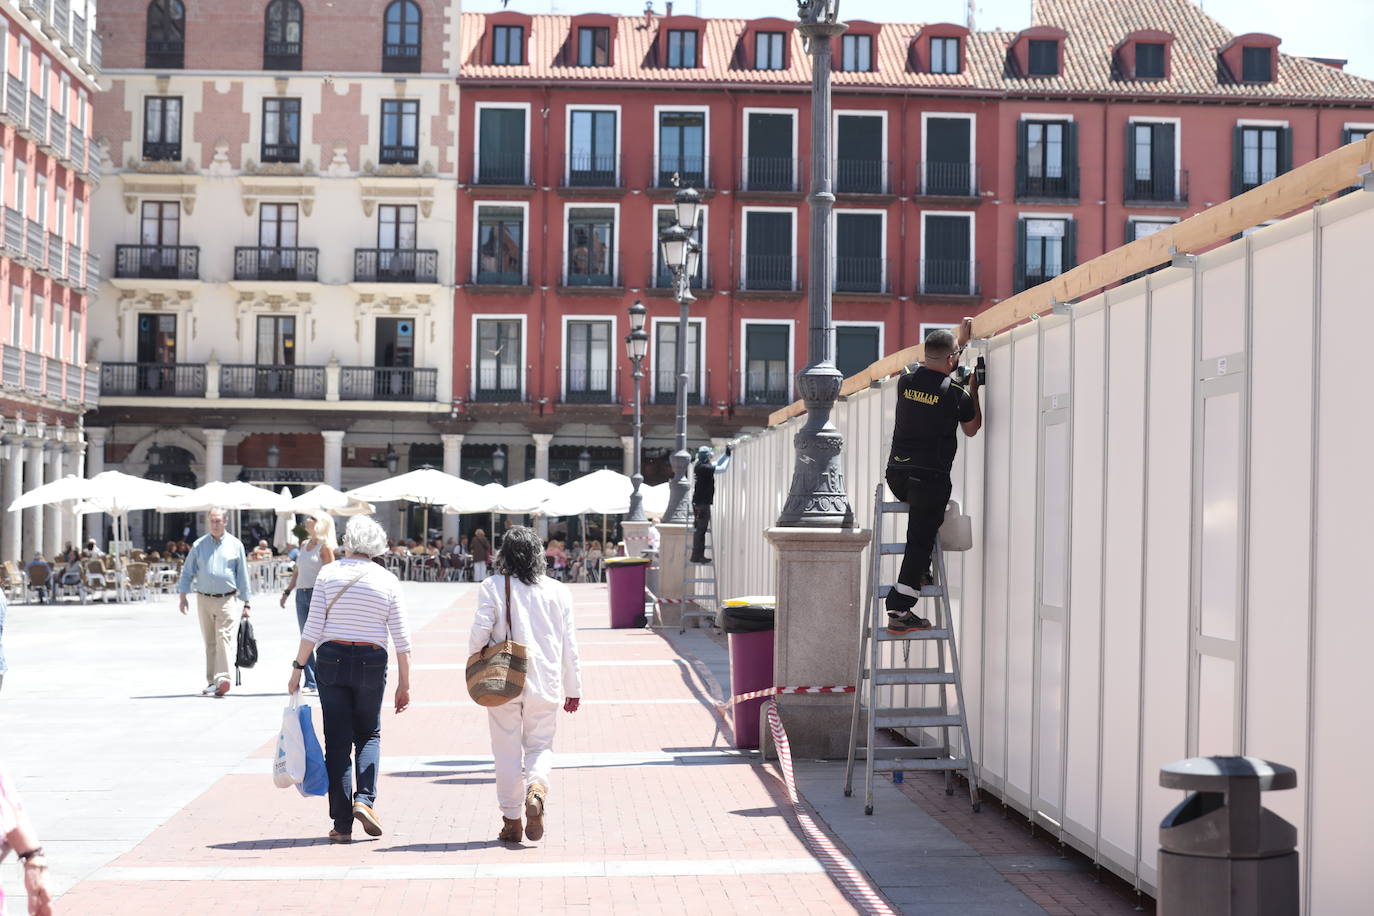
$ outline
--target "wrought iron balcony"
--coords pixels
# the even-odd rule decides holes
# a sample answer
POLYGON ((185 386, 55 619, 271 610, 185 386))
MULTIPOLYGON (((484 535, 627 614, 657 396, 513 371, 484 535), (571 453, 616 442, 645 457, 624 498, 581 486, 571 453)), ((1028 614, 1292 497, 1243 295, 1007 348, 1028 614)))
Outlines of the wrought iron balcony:
POLYGON ((143 143, 143 159, 149 161, 178 161, 181 157, 181 144, 179 140, 171 142, 151 141, 145 139, 143 143))
MULTIPOLYGON (((660 263, 654 275, 652 288, 670 290, 674 289, 672 273, 666 266, 660 263)), ((710 288, 709 279, 704 270, 699 267, 697 273, 690 278, 689 287, 694 290, 706 289, 710 288)))
POLYGON ((116 251, 115 278, 188 280, 198 279, 198 246, 161 245, 118 245, 116 251))
POLYGON ((977 261, 941 259, 922 259, 919 263, 919 273, 917 295, 976 296, 980 294, 978 283, 978 265, 977 261))
POLYGON ((383 53, 382 71, 390 73, 419 73, 421 68, 421 44, 397 43, 384 43, 383 53))
POLYGON ((343 367, 341 371, 340 388, 340 398, 344 400, 427 401, 435 400, 437 388, 437 369, 427 368, 367 367, 343 367))
POLYGON ((888 177, 888 163, 882 160, 870 159, 839 159, 834 163, 835 189, 836 193, 863 194, 886 194, 891 192, 888 177))
MULTIPOLYGON (((651 398, 652 403, 662 405, 676 404, 676 387, 678 375, 675 368, 657 369, 653 374, 654 383, 651 398)), ((687 403, 694 406, 702 404, 703 400, 701 379, 695 376, 689 372, 687 403)))
POLYGON ((800 175, 799 160, 792 158, 745 156, 741 164, 740 191, 750 191, 797 192, 800 187, 800 175))
POLYGON ((1181 205, 1188 203, 1188 170, 1180 170, 1158 174, 1152 169, 1141 169, 1133 170, 1128 168, 1125 172, 1123 182, 1123 202, 1134 203, 1176 204, 1181 205))
POLYGON ((37 93, 30 93, 27 122, 29 130, 39 138, 40 142, 46 142, 47 138, 48 109, 44 100, 37 93))
POLYGON ((46 265, 48 269, 56 278, 61 279, 64 274, 64 263, 63 259, 64 249, 64 243, 60 236, 54 233, 48 233, 47 240, 47 258, 46 265))
POLYGON ((795 289, 794 277, 794 258, 790 255, 766 255, 746 254, 744 258, 744 270, 741 280, 741 289, 755 291, 791 291, 795 289))
POLYGON ((566 372, 566 382, 565 403, 606 404, 614 402, 615 391, 612 385, 613 374, 608 368, 592 369, 575 369, 569 368, 566 372))
POLYGON ((79 246, 75 244, 67 244, 66 281, 69 286, 79 291, 83 288, 81 273, 82 258, 79 246))
POLYGON ((976 165, 966 162, 926 161, 917 165, 920 178, 919 194, 923 196, 949 198, 977 198, 979 194, 979 173, 976 165))
POLYGON ((354 282, 413 283, 436 283, 438 251, 434 250, 404 249, 355 249, 354 282))
POLYGON ((839 292, 864 293, 885 293, 887 289, 885 274, 886 260, 881 258, 838 256, 835 262, 834 291, 839 292))
POLYGON ((487 403, 513 403, 522 401, 521 368, 513 365, 478 367, 476 374, 476 387, 472 394, 472 400, 487 403))
POLYGON ((395 145, 381 145, 379 155, 379 163, 384 164, 394 164, 413 165, 419 162, 418 146, 397 144, 395 145))
POLYGON ((676 155, 656 158, 654 169, 654 187, 672 189, 679 186, 700 189, 710 188, 710 157, 695 155, 676 155), (676 175, 681 185, 675 185, 673 180, 676 175))
POLYGON ((1018 200, 1034 199, 1057 200, 1077 200, 1079 193, 1078 170, 1077 166, 1070 168, 1047 169, 1045 174, 1031 175, 1023 162, 1017 168, 1015 193, 1018 200))
POLYGON ((324 400, 326 391, 325 366, 264 365, 260 364, 225 364, 220 368, 220 396, 226 398, 260 398, 324 400))
POLYGON ((300 70, 302 66, 302 47, 301 42, 273 41, 266 41, 264 45, 264 70, 300 70))
POLYGON ((26 224, 26 257, 36 265, 42 265, 45 260, 44 237, 45 233, 41 224, 30 219, 26 224))
POLYGON ((106 363, 101 365, 100 394, 108 397, 149 396, 172 397, 204 397, 206 392, 205 364, 177 363, 106 363))
POLYGON ((317 280, 318 249, 297 247, 283 248, 240 246, 235 248, 234 277, 235 281, 283 281, 312 282, 317 280))
POLYGON ((789 395, 786 378, 770 377, 747 373, 743 402, 750 405, 779 405, 788 403, 789 395))
POLYGON ((592 155, 588 154, 571 154, 568 161, 568 173, 564 187, 575 188, 611 188, 619 186, 619 156, 611 154, 592 155))
POLYGON ((480 156, 474 152, 473 184, 496 186, 529 186, 531 182, 528 157, 521 153, 514 153, 494 155, 490 154, 480 156))
POLYGON ((174 40, 160 41, 148 40, 145 44, 145 67, 149 69, 184 69, 184 40, 174 40))

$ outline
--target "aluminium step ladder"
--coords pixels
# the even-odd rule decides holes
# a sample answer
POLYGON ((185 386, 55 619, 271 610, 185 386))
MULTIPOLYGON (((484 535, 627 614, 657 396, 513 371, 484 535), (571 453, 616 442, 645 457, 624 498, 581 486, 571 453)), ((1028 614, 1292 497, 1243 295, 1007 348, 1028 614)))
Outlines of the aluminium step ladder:
POLYGON ((684 544, 682 576, 682 602, 680 616, 680 633, 685 633, 688 621, 702 619, 709 621, 711 626, 718 626, 718 614, 720 607, 712 534, 709 525, 705 535, 705 547, 706 563, 690 563, 691 544, 694 540, 695 526, 694 510, 689 504, 686 517, 688 543, 684 544))
POLYGON ((905 543, 883 543, 883 519, 908 512, 906 503, 884 500, 884 483, 876 485, 865 615, 862 620, 844 788, 845 797, 851 796, 856 758, 863 757, 865 788, 865 814, 873 814, 873 775, 879 772, 944 771, 946 794, 953 795, 953 773, 960 770, 966 774, 972 808, 977 813, 981 806, 972 758, 942 550, 937 536, 933 556, 933 584, 920 588, 921 597, 933 599, 934 609, 925 610, 934 627, 895 635, 886 630, 887 617, 883 600, 893 586, 880 584, 883 556, 903 555, 905 543), (938 744, 894 747, 875 747, 877 729, 936 729, 941 737, 938 744), (882 660, 882 646, 893 643, 901 644, 903 666, 887 666, 882 660), (895 705, 910 702, 911 688, 916 687, 923 702, 930 687, 938 693, 939 703, 927 706, 895 705), (956 728, 961 731, 960 757, 954 757, 950 734, 956 728), (912 644, 921 647, 924 665, 910 666, 912 644), (860 718, 866 719, 866 740, 860 745, 860 718), (949 688, 953 687, 957 709, 950 706, 949 688), (929 645, 935 645, 934 665, 929 657, 929 645))

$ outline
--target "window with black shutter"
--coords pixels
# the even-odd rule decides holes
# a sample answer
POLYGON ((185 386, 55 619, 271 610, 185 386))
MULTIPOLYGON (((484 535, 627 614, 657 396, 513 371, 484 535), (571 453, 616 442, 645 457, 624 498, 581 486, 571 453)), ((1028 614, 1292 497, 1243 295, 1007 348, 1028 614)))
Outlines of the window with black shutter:
POLYGON ((796 164, 793 147, 794 135, 794 116, 790 114, 750 112, 748 116, 745 173, 745 190, 795 191, 796 183, 796 164))
POLYGON ((1028 63, 1028 76, 1054 76, 1059 74, 1058 48, 1059 44, 1057 40, 1036 39, 1031 39, 1028 43, 1029 58, 1028 63))
POLYGON ((493 43, 493 64, 518 66, 524 64, 524 26, 494 26, 493 43))
POLYGON ((920 293, 926 295, 973 295, 975 291, 975 267, 972 257, 972 216, 925 214, 922 223, 923 242, 920 269, 920 293))
POLYGON ((745 404, 781 404, 787 402, 789 390, 788 356, 789 328, 785 325, 752 324, 745 327, 745 404))
POLYGON ((1018 127, 1017 197, 1025 199, 1076 199, 1078 194, 1077 171, 1077 147, 1076 124, 1068 121, 1020 121, 1018 127))
POLYGON ((1233 193, 1238 194, 1247 191, 1273 179, 1291 168, 1291 129, 1283 127, 1238 125, 1236 129, 1236 134, 1233 152, 1233 193))
POLYGON ((1074 266, 1075 260, 1074 224, 1072 220, 1063 219, 1022 218, 1018 222, 1018 239, 1016 293, 1031 288, 1055 277, 1074 266))
POLYGON ((1165 47, 1164 43, 1136 42, 1135 47, 1135 79, 1162 79, 1165 75, 1165 47))
POLYGON ((883 218, 880 212, 842 212, 835 215, 836 260, 835 265, 835 290, 842 292, 879 293, 884 291, 883 218))
POLYGON ((479 109, 478 142, 476 171, 476 183, 490 185, 527 185, 526 138, 526 108, 498 108, 486 107, 479 109))
POLYGON ((1273 80, 1272 59, 1273 49, 1268 47, 1244 47, 1242 51, 1242 81, 1247 82, 1269 82, 1273 80))
POLYGON ((786 291, 793 289, 794 264, 793 213, 767 210, 746 210, 745 218, 744 289, 786 291))
MULTIPOLYGON (((701 255, 697 259, 697 270, 689 280, 691 288, 698 289, 703 288, 705 263, 702 229, 705 214, 699 214, 698 223, 693 229, 692 238, 701 250, 701 255)), ((654 288, 668 289, 673 287, 672 274, 663 260, 661 245, 654 245, 656 267, 654 288)), ((655 238, 658 238, 665 229, 676 223, 676 211, 671 207, 660 207, 655 209, 656 219, 655 238)))
POLYGON ((835 176, 835 190, 842 193, 880 194, 886 191, 886 163, 883 157, 883 119, 876 115, 862 115, 842 114, 837 116, 837 126, 835 176))
POLYGON ((969 118, 953 118, 931 117, 924 120, 926 160, 922 170, 922 193, 929 196, 965 197, 977 194, 971 159, 972 153, 971 135, 973 121, 969 118))
POLYGON ((835 330, 835 365, 846 379, 861 372, 880 358, 879 347, 880 328, 868 326, 854 326, 836 325, 835 330))
POLYGON ((1180 182, 1175 163, 1175 125, 1171 123, 1152 123, 1130 122, 1127 126, 1126 151, 1127 155, 1125 187, 1125 201, 1170 202, 1179 200, 1180 182))

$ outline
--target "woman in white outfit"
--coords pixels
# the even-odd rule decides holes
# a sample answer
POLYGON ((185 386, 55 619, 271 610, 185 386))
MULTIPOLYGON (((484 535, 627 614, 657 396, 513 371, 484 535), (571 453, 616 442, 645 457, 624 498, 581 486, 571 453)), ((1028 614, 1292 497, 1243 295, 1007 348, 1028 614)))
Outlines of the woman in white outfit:
POLYGON ((528 657, 525 684, 520 696, 501 706, 488 708, 499 807, 504 821, 498 840, 518 843, 524 836, 536 841, 542 838, 553 756, 552 748, 559 706, 569 713, 578 711, 581 692, 579 660, 569 588, 545 575, 546 568, 543 543, 530 527, 513 527, 507 531, 496 560, 498 573, 485 581, 480 589, 477 614, 471 630, 469 652, 474 653, 494 642, 506 639, 506 589, 509 576, 511 638, 526 647, 528 657))

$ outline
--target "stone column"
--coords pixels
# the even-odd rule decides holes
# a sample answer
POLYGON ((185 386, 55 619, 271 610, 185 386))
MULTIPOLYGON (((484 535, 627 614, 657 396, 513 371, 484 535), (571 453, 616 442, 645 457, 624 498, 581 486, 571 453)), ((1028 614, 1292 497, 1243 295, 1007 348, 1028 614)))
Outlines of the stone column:
POLYGON ((204 428, 202 432, 206 445, 205 479, 201 484, 223 480, 224 464, 223 457, 226 429, 204 428))
POLYGON ((321 434, 324 444, 323 474, 325 483, 337 489, 342 489, 342 444, 345 433, 341 430, 323 430, 321 434))
POLYGON ((625 476, 630 477, 634 474, 634 436, 621 436, 620 440, 623 452, 623 466, 622 471, 625 476))
MULTIPOLYGON (((855 528, 838 529, 772 527, 764 533, 777 552, 776 600, 778 609, 774 653, 774 681, 776 686, 853 686, 864 588, 862 555, 869 542, 869 531, 855 528)), ((794 756, 801 759, 840 758, 846 755, 853 697, 846 694, 780 695, 780 705, 794 756)))
MULTIPOLYGON (((71 542, 78 553, 84 544, 85 519, 86 515, 67 511, 66 516, 66 523, 64 537, 64 542, 71 542)), ((76 440, 68 446, 68 457, 66 461, 67 472, 79 478, 84 478, 85 455, 84 442, 78 434, 76 440)))
MULTIPOLYGON (((43 532, 44 508, 40 506, 23 510, 23 528, 21 560, 26 562, 32 558, 35 552, 42 550, 44 545, 43 532)), ((24 491, 29 491, 41 485, 44 481, 44 443, 38 439, 24 442, 24 450, 26 473, 23 487, 24 491)))
MULTIPOLYGON (((548 480, 550 472, 550 455, 549 450, 553 435, 548 433, 532 433, 532 437, 536 448, 535 457, 535 478, 548 480)), ((548 536, 548 520, 546 516, 541 515, 536 517, 535 529, 541 538, 547 540, 548 536)))
MULTIPOLYGON (((461 452, 464 434, 441 434, 441 440, 443 444, 443 471, 454 476, 461 476, 461 452)), ((460 528, 461 516, 446 514, 443 517, 443 534, 446 545, 448 538, 458 538, 460 528)))
MULTIPOLYGON (((50 559, 60 554, 64 546, 63 539, 65 531, 65 516, 70 514, 69 508, 55 503, 44 507, 45 517, 45 526, 44 553, 50 559)), ((54 482, 61 479, 64 473, 65 446, 59 442, 52 442, 46 454, 46 482, 54 482)))
POLYGON ((0 560, 20 561, 22 513, 8 511, 8 507, 22 492, 23 453, 21 440, 13 436, 6 436, 1 450, 4 458, 3 472, 0 476, 0 516, 0 560))
MULTIPOLYGON (((85 431, 87 444, 85 464, 86 477, 94 477, 105 470, 105 451, 109 430, 101 427, 87 427, 85 431)), ((106 528, 106 516, 102 514, 93 514, 86 518, 85 525, 102 549, 106 547, 104 535, 106 528)))

